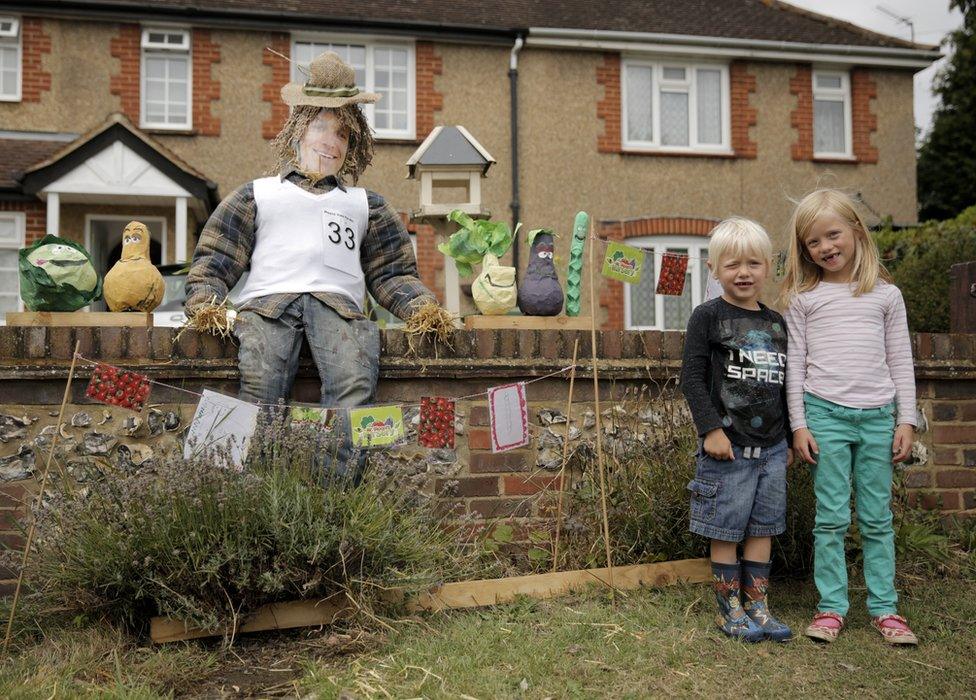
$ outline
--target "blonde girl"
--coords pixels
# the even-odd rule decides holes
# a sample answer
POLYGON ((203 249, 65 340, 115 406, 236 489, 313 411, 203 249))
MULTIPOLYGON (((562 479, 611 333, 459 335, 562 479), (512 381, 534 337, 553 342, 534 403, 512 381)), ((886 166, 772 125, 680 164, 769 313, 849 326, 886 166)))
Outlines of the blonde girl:
POLYGON ((816 583, 821 599, 806 636, 831 643, 843 629, 849 606, 844 540, 851 521, 851 490, 853 482, 862 547, 868 609, 873 625, 888 643, 917 645, 917 639, 904 618, 897 614, 893 532, 890 506, 893 463, 904 460, 911 451, 916 420, 914 373, 905 308, 901 294, 880 262, 878 251, 852 199, 840 190, 822 189, 810 193, 797 205, 791 220, 791 236, 783 291, 788 332, 787 399, 795 452, 812 467, 817 506, 814 530, 816 583))

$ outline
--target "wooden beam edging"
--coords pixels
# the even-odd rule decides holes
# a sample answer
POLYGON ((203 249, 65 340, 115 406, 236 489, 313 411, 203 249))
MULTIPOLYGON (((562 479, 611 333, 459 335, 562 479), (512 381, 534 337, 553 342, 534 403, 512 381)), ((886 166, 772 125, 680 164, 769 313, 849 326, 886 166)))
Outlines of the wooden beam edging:
MULTIPOLYGON (((609 585, 609 568, 598 568, 493 579, 447 583, 405 601, 408 612, 429 611, 487 606, 509 602, 521 595, 539 599, 547 599, 579 591, 596 584, 609 585)), ((219 633, 190 627, 183 622, 169 618, 152 617, 150 627, 150 635, 153 642, 160 643, 251 632, 331 624, 341 617, 351 614, 355 609, 349 601, 340 595, 317 601, 297 601, 265 605, 245 617, 236 629, 229 628, 219 633)), ((685 583, 701 583, 711 580, 710 560, 702 558, 613 567, 614 587, 619 590, 633 590, 643 586, 655 587, 685 583)), ((391 599, 397 599, 396 593, 391 593, 391 599)))

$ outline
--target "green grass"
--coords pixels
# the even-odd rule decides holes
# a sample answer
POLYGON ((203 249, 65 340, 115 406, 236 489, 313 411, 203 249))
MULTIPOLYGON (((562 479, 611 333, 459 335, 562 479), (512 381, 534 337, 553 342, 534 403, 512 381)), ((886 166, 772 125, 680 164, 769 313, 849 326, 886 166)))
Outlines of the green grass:
MULTIPOLYGON (((28 698, 69 697, 224 697, 239 696, 386 697, 565 698, 711 695, 833 697, 858 693, 870 697, 960 697, 976 695, 976 582, 968 578, 937 579, 902 593, 902 608, 923 642, 917 650, 888 648, 868 625, 863 591, 854 590, 849 625, 837 643, 824 647, 801 637, 787 644, 746 645, 728 640, 712 627, 713 605, 710 590, 705 584, 620 594, 615 610, 601 593, 542 602, 524 599, 510 605, 388 621, 391 628, 367 634, 326 629, 244 637, 228 650, 213 642, 153 646, 107 627, 51 630, 0 666, 0 697, 28 698)), ((799 632, 808 621, 817 599, 811 582, 773 584, 773 608, 799 632)))

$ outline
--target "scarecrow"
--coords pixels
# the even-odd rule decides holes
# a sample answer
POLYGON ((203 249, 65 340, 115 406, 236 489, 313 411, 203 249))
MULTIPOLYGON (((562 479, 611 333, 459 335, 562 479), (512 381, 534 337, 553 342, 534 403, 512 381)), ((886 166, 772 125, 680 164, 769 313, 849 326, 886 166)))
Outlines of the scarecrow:
MULTIPOLYGON (((355 85, 355 72, 334 53, 326 51, 311 62, 306 84, 290 83, 281 88, 282 100, 291 107, 291 114, 273 143, 277 174, 243 184, 221 202, 203 228, 187 278, 186 312, 189 318, 214 316, 247 267, 250 271, 235 300, 238 310, 233 332, 239 343, 240 399, 269 405, 288 399, 296 375, 303 338, 307 340, 321 380, 321 405, 348 408, 372 403, 377 385, 380 342, 378 327, 363 314, 367 289, 377 303, 404 320, 433 316, 449 324, 450 318, 419 279, 411 241, 399 215, 379 194, 354 186, 373 158, 373 136, 359 105, 378 101, 379 95, 360 91, 355 85)), ((353 456, 347 420, 333 469, 337 474, 361 473, 365 455, 353 456)))

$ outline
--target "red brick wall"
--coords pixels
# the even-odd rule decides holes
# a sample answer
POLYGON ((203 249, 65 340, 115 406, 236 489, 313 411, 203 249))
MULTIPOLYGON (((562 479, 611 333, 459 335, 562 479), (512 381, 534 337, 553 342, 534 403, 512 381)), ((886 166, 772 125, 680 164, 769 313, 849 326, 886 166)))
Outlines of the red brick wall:
POLYGON ((747 64, 743 61, 732 61, 729 67, 731 119, 731 146, 737 157, 753 159, 757 157, 757 143, 750 138, 749 129, 757 124, 757 109, 750 104, 750 95, 756 91, 756 76, 747 72, 747 64))
MULTIPOLYGON (((719 220, 711 219, 677 217, 651 217, 624 221, 601 221, 598 225, 598 234, 601 238, 611 240, 623 240, 635 237, 661 235, 688 235, 707 236, 719 220)), ((624 314, 624 283, 610 279, 603 279, 600 294, 600 305, 607 310, 607 321, 602 325, 603 330, 624 330, 626 321, 624 314)), ((653 275, 653 266, 648 267, 653 275)))
POLYGON ((797 138, 796 142, 792 145, 791 150, 793 160, 811 160, 813 156, 813 105, 812 82, 812 67, 808 64, 798 64, 796 68, 796 75, 789 81, 790 93, 796 96, 797 101, 795 107, 791 113, 791 126, 796 130, 797 138))
POLYGON ((119 34, 110 41, 110 51, 112 56, 119 60, 118 71, 110 76, 110 93, 119 97, 119 110, 135 125, 140 124, 140 95, 141 29, 139 25, 131 24, 119 25, 119 34))
POLYGON ((51 37, 43 32, 43 22, 40 18, 24 17, 22 21, 22 102, 40 102, 42 92, 51 90, 51 74, 43 69, 43 55, 51 52, 51 37))
POLYGON ((863 68, 853 68, 850 74, 851 95, 852 129, 852 152, 859 162, 866 163, 878 163, 878 149, 871 144, 871 134, 877 130, 877 116, 871 111, 871 100, 877 97, 877 86, 869 71, 863 68))
POLYGON ((204 136, 220 136, 220 119, 212 115, 212 103, 220 99, 221 89, 220 82, 213 77, 213 64, 220 62, 221 58, 219 45, 213 41, 211 31, 207 29, 193 29, 192 34, 192 43, 193 117, 192 126, 197 133, 204 136))
POLYGON ((622 151, 621 124, 621 64, 620 53, 605 53, 603 64, 597 67, 596 78, 598 84, 604 86, 604 98, 597 103, 597 116, 604 121, 604 132, 598 138, 598 152, 605 153, 618 153, 622 151))
POLYGON ((288 106, 281 100, 280 91, 283 86, 290 81, 290 62, 285 58, 290 56, 291 43, 289 34, 276 33, 272 35, 269 45, 278 55, 269 51, 264 51, 263 64, 270 67, 269 80, 262 85, 262 100, 270 105, 270 117, 262 122, 262 134, 265 139, 273 139, 282 128, 289 114, 288 106))
POLYGON ((443 95, 435 89, 435 76, 441 75, 443 69, 442 58, 436 54, 434 44, 430 42, 420 41, 416 43, 416 139, 421 142, 430 132, 436 124, 435 113, 443 109, 443 95))
POLYGON ((15 202, 9 201, 0 201, 0 211, 13 211, 26 213, 26 244, 29 245, 44 236, 46 232, 46 203, 38 201, 15 202))

